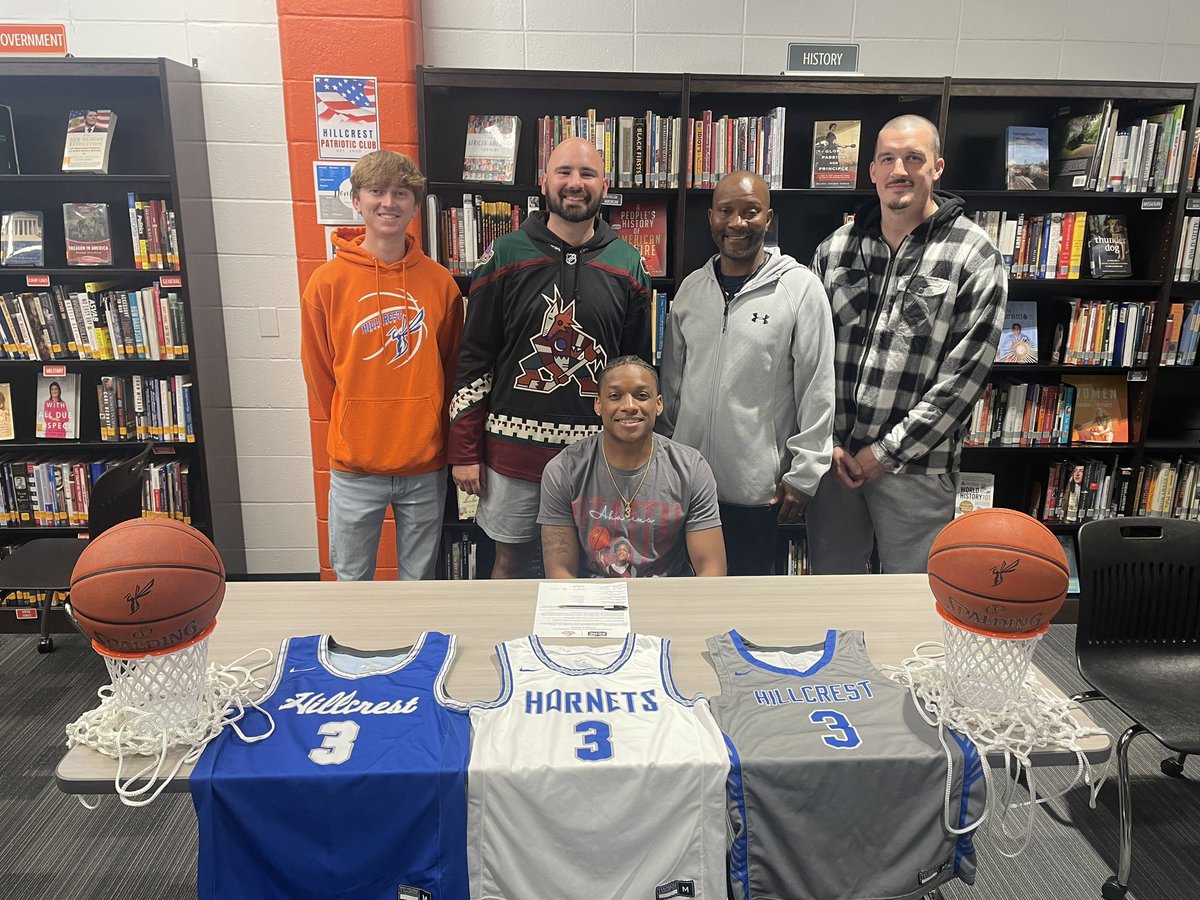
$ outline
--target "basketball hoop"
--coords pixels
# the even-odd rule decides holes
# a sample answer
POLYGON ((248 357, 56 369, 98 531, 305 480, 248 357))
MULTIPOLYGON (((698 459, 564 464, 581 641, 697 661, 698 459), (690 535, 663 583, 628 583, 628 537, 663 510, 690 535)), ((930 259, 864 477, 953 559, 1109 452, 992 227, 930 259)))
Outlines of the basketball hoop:
POLYGON ((217 624, 215 620, 196 638, 181 646, 145 655, 113 652, 93 641, 93 649, 103 657, 111 680, 113 700, 127 712, 128 737, 147 735, 158 741, 162 735, 174 735, 189 731, 190 724, 202 714, 208 687, 208 638, 217 624))
POLYGON ((208 639, 216 625, 215 620, 195 638, 182 645, 149 654, 116 653, 93 641, 93 647, 104 659, 112 683, 98 689, 101 704, 66 727, 69 748, 81 743, 117 761, 115 791, 125 805, 140 806, 153 802, 184 765, 196 762, 204 748, 227 724, 235 723, 265 688, 265 682, 252 674, 272 659, 266 650, 266 663, 244 666, 245 657, 227 666, 208 665, 208 639), (147 764, 129 775, 122 771, 129 756, 144 756, 147 764), (174 748, 178 756, 168 768, 167 761, 174 748))
POLYGON ((972 628, 952 618, 938 605, 937 610, 943 621, 946 687, 952 701, 960 706, 997 712, 1019 696, 1026 679, 1035 647, 1048 628, 1049 622, 1028 633, 1004 634, 972 628))

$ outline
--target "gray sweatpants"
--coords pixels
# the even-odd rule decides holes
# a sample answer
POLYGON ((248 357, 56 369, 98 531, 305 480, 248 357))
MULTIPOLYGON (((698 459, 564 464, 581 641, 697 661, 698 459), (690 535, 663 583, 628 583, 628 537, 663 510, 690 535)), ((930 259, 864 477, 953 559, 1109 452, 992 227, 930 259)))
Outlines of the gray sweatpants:
POLYGON ((855 490, 845 488, 830 472, 822 478, 816 495, 804 511, 813 574, 855 574, 867 571, 873 544, 877 543, 883 573, 926 573, 929 548, 939 532, 953 517, 958 479, 958 474, 886 474, 855 490))

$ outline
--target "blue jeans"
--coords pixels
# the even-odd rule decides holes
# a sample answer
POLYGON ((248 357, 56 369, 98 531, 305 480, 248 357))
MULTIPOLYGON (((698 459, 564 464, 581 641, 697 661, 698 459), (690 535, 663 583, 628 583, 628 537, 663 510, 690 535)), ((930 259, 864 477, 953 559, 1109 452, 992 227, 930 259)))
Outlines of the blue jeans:
POLYGON ((357 474, 331 469, 329 500, 329 537, 331 566, 339 581, 371 580, 374 576, 377 554, 386 508, 391 505, 395 522, 398 567, 400 580, 433 579, 440 542, 447 482, 445 467, 430 473, 408 477, 393 477, 357 474))

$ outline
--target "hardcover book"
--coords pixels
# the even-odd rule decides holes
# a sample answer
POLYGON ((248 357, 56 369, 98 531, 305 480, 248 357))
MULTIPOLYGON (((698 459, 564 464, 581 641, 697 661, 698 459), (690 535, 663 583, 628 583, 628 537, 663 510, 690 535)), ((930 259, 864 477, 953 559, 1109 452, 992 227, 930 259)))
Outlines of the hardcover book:
POLYGON ((79 387, 80 377, 77 373, 58 376, 39 375, 35 434, 38 438, 57 439, 75 439, 77 435, 77 425, 79 402, 79 387))
POLYGON ((1055 118, 1051 132, 1052 155, 1051 176, 1051 187, 1056 190, 1084 190, 1095 186, 1095 173, 1097 154, 1106 120, 1111 109, 1111 101, 1103 101, 1100 105, 1084 111, 1079 105, 1061 109, 1055 118))
POLYGON ((1037 308, 1037 301, 1015 301, 1009 300, 1006 306, 1004 321, 995 361, 1005 363, 1038 363, 1037 308))
POLYGON ((42 211, 37 211, 11 211, 0 214, 0 266, 44 266, 43 221, 42 211))
POLYGON ((1125 443, 1129 441, 1128 397, 1126 381, 1120 375, 1097 375, 1093 376, 1073 376, 1063 383, 1074 385, 1076 392, 1071 429, 1071 441, 1087 443, 1125 443))
POLYGON ((1049 129, 1041 127, 1021 126, 1009 126, 1006 130, 1006 189, 1011 190, 1048 190, 1050 186, 1049 147, 1049 129))
POLYGON ((63 172, 80 172, 107 173, 112 141, 118 116, 112 111, 105 109, 79 109, 70 111, 68 122, 62 168, 63 172))
POLYGON ((955 505, 955 518, 978 509, 992 508, 994 495, 995 475, 991 473, 983 473, 961 472, 955 505))
POLYGON ((104 203, 64 203, 63 209, 66 251, 66 261, 69 266, 98 266, 111 265, 113 261, 108 205, 104 203))
POLYGON ((15 434, 12 409, 11 387, 9 383, 0 383, 0 441, 15 440, 15 434))
POLYGON ((20 173, 11 108, 5 105, 0 104, 0 175, 15 175, 20 173))
POLYGON ((861 120, 821 120, 814 123, 811 187, 818 188, 854 189, 857 185, 858 153, 861 127, 861 120))
POLYGON ((468 115, 463 172, 463 180, 469 182, 484 182, 511 185, 515 183, 515 169, 520 127, 520 118, 510 115, 468 115))
POLYGON ((648 274, 653 277, 664 277, 666 272, 667 220, 667 202, 664 198, 628 201, 611 212, 611 224, 615 232, 639 251, 648 274))
POLYGON ((1090 215, 1087 219, 1090 273, 1093 278, 1122 278, 1131 276, 1128 232, 1124 215, 1090 215))

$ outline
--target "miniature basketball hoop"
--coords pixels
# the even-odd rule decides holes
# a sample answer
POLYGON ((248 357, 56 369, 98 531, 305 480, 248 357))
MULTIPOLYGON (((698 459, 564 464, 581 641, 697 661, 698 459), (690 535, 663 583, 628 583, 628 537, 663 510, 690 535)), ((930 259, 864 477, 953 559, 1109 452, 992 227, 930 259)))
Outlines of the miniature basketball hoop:
POLYGON ((952 701, 960 706, 998 712, 1020 695, 1036 645, 1048 628, 1049 622, 1034 631, 1021 634, 1003 634, 970 627, 952 617, 938 605, 937 609, 943 620, 946 688, 952 701))

